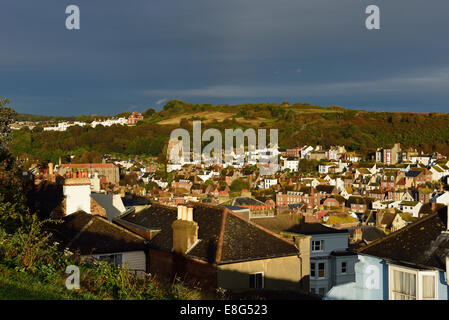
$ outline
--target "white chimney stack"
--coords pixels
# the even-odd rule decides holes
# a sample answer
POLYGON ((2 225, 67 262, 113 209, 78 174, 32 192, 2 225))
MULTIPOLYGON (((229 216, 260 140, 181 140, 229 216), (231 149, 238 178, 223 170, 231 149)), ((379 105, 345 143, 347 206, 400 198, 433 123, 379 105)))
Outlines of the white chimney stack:
POLYGON ((90 214, 91 212, 91 195, 90 180, 86 178, 79 179, 66 179, 63 188, 63 193, 66 198, 66 215, 74 213, 78 211, 83 211, 90 214))

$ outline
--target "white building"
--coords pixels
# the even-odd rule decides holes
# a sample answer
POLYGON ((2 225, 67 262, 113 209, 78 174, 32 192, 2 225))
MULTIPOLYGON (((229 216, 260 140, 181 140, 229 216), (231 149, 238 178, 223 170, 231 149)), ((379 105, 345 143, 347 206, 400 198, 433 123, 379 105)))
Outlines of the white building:
POLYGON ((264 179, 264 185, 263 185, 265 189, 268 189, 275 185, 277 185, 277 179, 272 179, 266 178, 268 179, 264 179))
POLYGON ((299 160, 292 158, 288 158, 286 159, 285 159, 281 170, 289 169, 293 172, 298 171, 299 165, 299 160))

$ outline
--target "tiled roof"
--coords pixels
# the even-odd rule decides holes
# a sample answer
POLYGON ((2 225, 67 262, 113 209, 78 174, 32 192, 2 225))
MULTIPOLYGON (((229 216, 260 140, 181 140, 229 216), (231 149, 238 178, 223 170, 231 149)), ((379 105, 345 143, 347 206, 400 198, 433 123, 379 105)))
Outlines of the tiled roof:
MULTIPOLYGON (((243 218, 224 207, 195 203, 190 203, 193 209, 193 220, 199 224, 198 235, 199 242, 187 253, 187 257, 193 258, 213 263, 221 264, 251 260, 264 259, 298 254, 298 250, 293 243, 243 218)), ((173 237, 172 224, 177 218, 177 208, 157 204, 153 204, 150 208, 121 217, 121 219, 149 229, 156 229, 161 230, 149 241, 152 247, 161 250, 171 252, 173 245, 173 237)))
POLYGON ((66 167, 74 169, 89 168, 111 168, 116 167, 116 165, 112 163, 88 163, 84 164, 62 164, 61 167, 66 167))
POLYGON ((79 211, 63 218, 63 224, 49 224, 46 228, 53 233, 54 237, 61 243, 63 247, 67 247, 73 251, 79 251, 81 255, 108 253, 115 253, 120 252, 144 250, 145 246, 145 239, 119 226, 108 221, 101 216, 88 214, 83 211, 79 211))
POLYGON ((299 222, 294 216, 288 216, 279 216, 271 218, 258 218, 255 222, 268 229, 278 232, 282 231, 292 233, 308 235, 319 234, 326 234, 345 233, 349 232, 345 229, 336 229, 328 227, 320 223, 307 223, 303 221, 299 222))
POLYGON ((449 234, 445 233, 447 226, 447 206, 438 211, 392 233, 384 238, 375 241, 369 245, 359 250, 359 253, 377 257, 397 263, 426 268, 436 268, 441 270, 445 270, 445 258, 449 253, 449 234))
POLYGON ((335 188, 335 186, 327 185, 319 185, 314 189, 319 192, 323 192, 328 194, 332 194, 334 192, 335 188))

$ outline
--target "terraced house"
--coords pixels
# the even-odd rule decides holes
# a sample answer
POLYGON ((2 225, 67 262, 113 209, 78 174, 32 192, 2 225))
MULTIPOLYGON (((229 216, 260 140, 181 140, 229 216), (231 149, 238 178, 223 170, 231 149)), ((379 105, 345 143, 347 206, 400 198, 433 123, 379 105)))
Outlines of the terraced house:
POLYGON ((307 291, 309 283, 309 237, 303 237, 298 243, 298 248, 294 243, 243 218, 224 207, 196 203, 192 203, 187 206, 169 207, 154 203, 150 208, 137 212, 131 212, 114 219, 114 222, 145 238, 149 244, 149 259, 147 268, 151 274, 168 279, 176 277, 214 291, 218 287, 237 290, 261 289, 307 291))

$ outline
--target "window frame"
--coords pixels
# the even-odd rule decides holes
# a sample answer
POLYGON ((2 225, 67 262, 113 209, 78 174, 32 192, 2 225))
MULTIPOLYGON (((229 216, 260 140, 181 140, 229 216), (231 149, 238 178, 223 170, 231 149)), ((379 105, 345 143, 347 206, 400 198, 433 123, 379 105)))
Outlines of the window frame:
POLYGON ((325 279, 326 279, 326 273, 327 275, 326 268, 326 262, 317 262, 318 268, 316 270, 316 276, 315 278, 320 280, 325 279), (323 270, 323 275, 324 276, 320 277, 320 270, 319 266, 320 264, 324 264, 322 265, 324 266, 322 270, 323 270))
POLYGON ((346 275, 347 273, 348 268, 348 264, 347 261, 342 261, 341 264, 341 270, 340 268, 341 274, 346 275))
POLYGON ((437 271, 419 271, 417 281, 420 289, 418 293, 419 293, 420 299, 418 300, 437 300, 438 298, 438 277, 439 275, 437 271), (431 276, 435 279, 433 280, 434 288, 434 297, 432 298, 424 298, 423 289, 424 289, 423 282, 423 277, 425 276, 431 276))
POLYGON ((316 263, 314 262, 311 263, 310 273, 310 277, 311 279, 315 279, 316 277, 316 263), (312 272, 313 270, 313 274, 312 276, 312 272), (313 269, 312 267, 313 265, 313 269))
POLYGON ((310 251, 315 252, 323 252, 324 250, 324 240, 312 240, 311 243, 312 250, 310 251), (320 244, 320 248, 319 250, 315 250, 314 248, 314 244, 317 242, 321 243, 320 244))
POLYGON ((97 260, 101 261, 105 261, 112 264, 116 266, 123 266, 123 260, 124 254, 122 253, 113 253, 109 254, 100 254, 97 256, 97 260), (112 261, 110 261, 109 257, 112 257, 112 261), (120 260, 119 262, 121 263, 117 264, 118 260, 120 260), (120 259, 117 258, 120 256, 120 259))
POLYGON ((264 272, 262 271, 258 272, 254 272, 249 274, 249 288, 251 289, 264 289, 265 285, 264 280, 264 272), (257 275, 261 275, 261 287, 259 288, 257 288, 257 275), (253 288, 251 286, 251 276, 255 276, 255 287, 253 288))
POLYGON ((388 267, 388 292, 389 300, 394 300, 394 293, 393 289, 394 285, 394 271, 398 271, 416 275, 415 276, 415 293, 416 291, 415 300, 438 300, 438 285, 439 273, 438 271, 424 270, 419 270, 401 266, 389 264, 388 267), (434 298, 423 298, 423 276, 434 276, 434 298))

